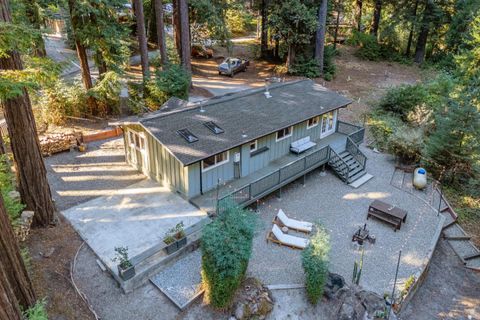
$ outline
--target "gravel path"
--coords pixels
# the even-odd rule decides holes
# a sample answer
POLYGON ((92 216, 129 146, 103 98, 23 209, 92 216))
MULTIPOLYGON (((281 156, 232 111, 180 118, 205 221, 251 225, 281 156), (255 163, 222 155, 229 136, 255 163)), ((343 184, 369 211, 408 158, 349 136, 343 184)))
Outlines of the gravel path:
MULTIPOLYGON (((368 158, 367 169, 375 177, 359 188, 354 189, 344 184, 329 171, 323 178, 318 171, 308 176, 305 187, 298 183, 291 184, 283 190, 281 199, 271 196, 262 201, 258 211, 262 222, 254 242, 253 256, 248 269, 249 274, 259 278, 266 284, 292 284, 303 283, 304 275, 300 259, 300 251, 265 242, 265 238, 272 225, 271 221, 281 207, 289 217, 314 222, 320 222, 329 230, 331 239, 330 270, 342 275, 350 282, 354 261, 360 258, 360 251, 352 245, 351 237, 358 228, 367 222, 367 227, 376 237, 377 241, 374 245, 367 244, 365 252, 363 274, 360 282, 365 288, 381 294, 391 291, 393 283, 398 252, 402 249, 402 257, 399 275, 400 283, 421 269, 431 247, 434 234, 441 220, 427 203, 408 193, 400 190, 389 184, 394 168, 392 159, 386 155, 375 153, 368 149, 363 149, 368 158), (375 198, 398 206, 408 211, 406 223, 402 224, 401 230, 394 232, 391 226, 375 219, 366 220, 367 207, 375 198)), ((291 233, 298 236, 305 236, 301 234, 291 233)))
POLYGON ((64 210, 71 207, 99 196, 112 194, 116 191, 146 178, 125 162, 123 138, 116 138, 107 140, 89 143, 87 151, 83 153, 76 151, 61 153, 45 158, 45 164, 47 168, 47 176, 50 184, 54 199, 59 210, 64 210))
POLYGON ((201 250, 196 250, 178 261, 151 278, 151 281, 163 292, 178 306, 182 308, 190 302, 195 297, 201 292, 201 276, 200 272, 201 268, 201 250))

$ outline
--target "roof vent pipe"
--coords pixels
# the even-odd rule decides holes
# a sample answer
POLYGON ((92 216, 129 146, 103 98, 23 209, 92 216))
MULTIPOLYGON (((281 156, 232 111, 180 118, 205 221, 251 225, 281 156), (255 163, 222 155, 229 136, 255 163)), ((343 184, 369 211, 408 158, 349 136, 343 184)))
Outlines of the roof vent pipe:
POLYGON ((266 79, 265 80, 265 90, 264 94, 267 99, 268 99, 272 97, 270 93, 268 88, 269 82, 269 78, 268 78, 266 79))

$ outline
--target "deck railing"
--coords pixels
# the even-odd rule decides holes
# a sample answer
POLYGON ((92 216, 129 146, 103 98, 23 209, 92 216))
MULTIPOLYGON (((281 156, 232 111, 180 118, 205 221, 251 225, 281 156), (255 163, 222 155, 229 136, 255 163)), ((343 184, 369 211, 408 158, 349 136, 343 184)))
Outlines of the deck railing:
POLYGON ((330 157, 331 148, 329 146, 325 146, 294 161, 265 176, 258 179, 218 199, 217 204, 217 213, 222 211, 232 203, 236 205, 244 206, 248 205, 298 178, 323 164, 327 163, 330 157))
POLYGON ((362 143, 364 138, 365 130, 365 128, 345 122, 341 121, 337 121, 337 126, 336 131, 340 133, 344 134, 351 138, 357 145, 362 143))
POLYGON ((346 148, 346 149, 357 161, 362 167, 364 169, 366 165, 367 158, 363 152, 359 149, 357 144, 349 137, 347 137, 346 148))
POLYGON ((336 164, 336 168, 335 170, 343 181, 345 182, 348 180, 349 176, 349 167, 339 154, 338 154, 332 149, 331 151, 331 155, 329 160, 329 164, 331 165, 336 164))

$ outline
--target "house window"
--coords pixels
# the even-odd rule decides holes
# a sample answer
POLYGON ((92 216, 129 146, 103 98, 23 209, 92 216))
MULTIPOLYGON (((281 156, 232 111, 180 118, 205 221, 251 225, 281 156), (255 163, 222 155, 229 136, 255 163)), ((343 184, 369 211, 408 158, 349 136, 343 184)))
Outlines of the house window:
POLYGON ((309 129, 318 125, 319 123, 320 117, 318 116, 311 118, 307 121, 307 129, 309 129))
POLYGON ((227 151, 220 153, 207 158, 203 160, 202 161, 202 171, 206 171, 223 164, 228 162, 229 160, 229 153, 230 152, 227 151))
POLYGON ((257 140, 253 140, 255 141, 250 142, 250 153, 255 152, 257 150, 258 146, 257 140))
POLYGON ((293 126, 278 130, 276 136, 276 141, 279 141, 291 136, 292 136, 293 130, 293 126))

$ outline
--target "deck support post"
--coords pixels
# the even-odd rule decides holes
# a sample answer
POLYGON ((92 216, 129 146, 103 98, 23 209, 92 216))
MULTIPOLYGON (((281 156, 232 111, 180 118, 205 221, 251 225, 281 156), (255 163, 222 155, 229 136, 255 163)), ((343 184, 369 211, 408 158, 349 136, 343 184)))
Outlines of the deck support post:
POLYGON ((280 199, 281 199, 282 193, 282 188, 281 186, 278 190, 277 194, 277 198, 280 199))
POLYGON ((303 175, 303 180, 302 185, 305 186, 306 178, 306 174, 303 175))

